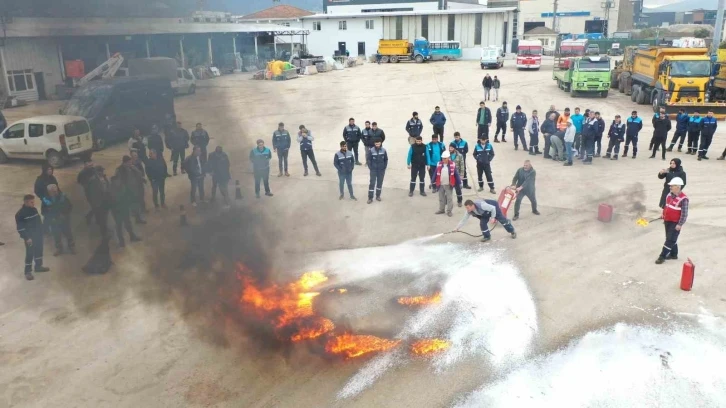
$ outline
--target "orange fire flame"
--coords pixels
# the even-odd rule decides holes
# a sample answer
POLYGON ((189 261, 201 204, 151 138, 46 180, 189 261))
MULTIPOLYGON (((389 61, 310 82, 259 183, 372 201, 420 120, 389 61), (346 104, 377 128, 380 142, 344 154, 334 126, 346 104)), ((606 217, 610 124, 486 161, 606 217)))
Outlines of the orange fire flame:
POLYGON ((379 351, 385 351, 395 347, 401 342, 398 340, 393 340, 385 339, 370 335, 355 335, 347 333, 329 339, 324 349, 329 353, 343 355, 349 358, 353 358, 361 356, 368 353, 379 351))
POLYGON ((399 304, 409 306, 420 306, 433 304, 440 303, 441 299, 441 293, 436 293, 435 295, 429 296, 402 297, 399 297, 397 301, 399 304))
POLYGON ((330 289, 329 291, 330 293, 334 293, 336 292, 342 294, 347 292, 348 290, 344 288, 340 288, 336 289, 330 289))
POLYGON ((411 352, 418 355, 428 355, 440 352, 445 350, 449 348, 450 344, 448 341, 440 339, 424 339, 416 342, 411 345, 411 352))

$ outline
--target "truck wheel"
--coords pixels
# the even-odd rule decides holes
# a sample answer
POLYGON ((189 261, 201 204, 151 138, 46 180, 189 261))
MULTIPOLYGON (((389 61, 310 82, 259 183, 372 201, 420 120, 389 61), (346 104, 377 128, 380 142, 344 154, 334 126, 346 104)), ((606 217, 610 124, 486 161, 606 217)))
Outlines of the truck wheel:
POLYGON ((101 138, 98 138, 94 140, 94 149, 97 151, 104 150, 106 147, 106 143, 105 139, 101 138))
POLYGON ((387 56, 382 56, 381 58, 381 62, 384 63, 388 63, 389 61, 389 57, 387 56))
POLYGON ((191 95, 195 94, 196 90, 196 86, 195 85, 191 85, 189 89, 188 94, 191 95))
POLYGON ((46 161, 47 159, 49 165, 55 168, 59 168, 63 166, 64 162, 65 162, 64 159, 60 153, 54 150, 49 150, 46 154, 46 161))
POLYGON ((601 97, 603 98, 607 98, 609 93, 609 91, 607 90, 601 92, 601 97))
POLYGON ((611 80, 610 87, 613 89, 619 88, 619 84, 618 77, 616 73, 617 72, 611 72, 611 80))
POLYGON ((391 56, 390 58, 390 62, 393 63, 397 63, 398 61, 398 57, 396 56, 391 56))
POLYGON ((631 100, 632 102, 636 102, 639 89, 640 88, 636 85, 633 85, 631 89, 631 100))
POLYGON ((416 55, 415 60, 416 63, 423 63, 424 61, 424 57, 421 55, 416 55))
POLYGON ((7 163, 9 159, 8 157, 2 149, 0 149, 0 164, 2 164, 7 163))
POLYGON ((445 56, 441 59, 443 59, 443 61, 449 61, 449 57, 447 56, 445 56))
POLYGON ((636 98, 636 103, 640 105, 641 105, 645 104, 650 102, 645 99, 648 98, 647 91, 646 89, 643 89, 639 87, 638 92, 638 94, 636 98))
POLYGON ((659 112, 659 109, 661 105, 662 95, 659 91, 655 90, 654 90, 651 97, 651 101, 654 113, 659 112))
POLYGON ((619 81, 618 84, 618 89, 620 93, 625 93, 625 85, 623 81, 619 81))
POLYGON ((572 96, 573 98, 577 96, 577 91, 571 88, 571 85, 568 90, 569 90, 571 98, 572 96))

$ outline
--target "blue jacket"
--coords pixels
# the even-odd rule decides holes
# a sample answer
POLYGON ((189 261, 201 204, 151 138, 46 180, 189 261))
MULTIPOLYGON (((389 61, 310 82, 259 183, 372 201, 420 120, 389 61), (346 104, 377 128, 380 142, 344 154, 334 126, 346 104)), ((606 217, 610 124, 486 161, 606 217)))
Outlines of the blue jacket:
POLYGON ((344 152, 338 151, 334 157, 334 166, 338 171, 338 172, 347 174, 352 172, 355 166, 355 162, 353 153, 349 151, 344 152))
POLYGON ((446 118, 442 111, 438 113, 434 112, 431 116, 430 121, 431 124, 435 126, 444 126, 446 122, 446 118))
POLYGON ((382 171, 386 170, 388 161, 387 151, 381 146, 379 150, 374 147, 369 149, 366 153, 366 159, 369 169, 373 171, 382 171))
POLYGON ((687 129, 689 133, 697 134, 701 132, 703 125, 703 119, 705 118, 698 116, 699 117, 694 116, 689 119, 687 129))
POLYGON ((584 115, 580 114, 573 114, 572 116, 571 114, 571 119, 576 129, 576 133, 582 133, 584 115))
POLYGON ((631 115, 626 121, 626 136, 631 137, 638 137, 639 132, 642 128, 642 119, 639 117, 633 118, 631 115))
POLYGON ((250 152, 249 158, 253 165, 253 169, 256 171, 269 170, 269 161, 271 160, 272 156, 271 152, 269 148, 265 147, 260 152, 259 148, 255 147, 250 152))
POLYGON ((624 140, 625 130, 625 126, 622 122, 618 124, 614 121, 613 121, 611 125, 608 133, 608 137, 612 139, 616 139, 617 140, 622 141, 624 140))
POLYGON ((477 162, 477 164, 481 164, 485 165, 490 164, 493 159, 495 155, 492 144, 488 142, 483 145, 481 143, 477 143, 474 149, 473 155, 477 162))
POLYGON ((288 150, 291 146, 291 138, 290 133, 286 130, 280 131, 276 129, 273 133, 272 142, 273 148, 283 150, 288 150))
POLYGON ((457 151, 465 157, 469 150, 468 143, 463 139, 461 139, 457 142, 455 138, 450 144, 454 146, 457 151))
POLYGON ((707 116, 703 118, 702 123, 702 133, 703 135, 712 136, 715 132, 717 128, 717 119, 714 117, 709 117, 707 116))
POLYGON ((416 137, 422 135, 423 125, 421 120, 417 118, 415 119, 412 118, 407 121, 405 128, 406 132, 412 137, 416 137))
POLYGON ((307 137, 303 137, 301 132, 299 132, 297 136, 297 142, 299 143, 301 152, 302 151, 312 151, 313 147, 312 143, 314 140, 314 136, 310 133, 307 134, 307 137))
POLYGON ((519 129, 523 129, 526 127, 527 121, 527 117, 525 113, 521 112, 517 112, 513 113, 511 117, 510 122, 510 127, 516 130, 519 129))
POLYGON ((601 137, 605 130, 606 125, 604 119, 603 120, 601 116, 600 118, 596 119, 597 123, 597 128, 596 135, 600 137, 601 137))
POLYGON ((436 166, 441 159, 441 156, 445 148, 442 142, 431 142, 426 145, 427 157, 429 166, 436 166))
POLYGON ((677 131, 681 132, 685 132, 688 130, 688 126, 690 117, 687 113, 678 113, 676 119, 676 127, 677 131))

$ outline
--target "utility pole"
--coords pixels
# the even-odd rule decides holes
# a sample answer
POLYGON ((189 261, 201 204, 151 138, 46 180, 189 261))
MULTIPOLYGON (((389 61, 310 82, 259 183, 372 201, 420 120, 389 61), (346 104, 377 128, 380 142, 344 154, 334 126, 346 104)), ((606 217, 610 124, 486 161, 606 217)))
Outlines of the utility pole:
POLYGON ((724 8, 726 0, 719 0, 718 7, 717 15, 716 17, 714 34, 711 47, 711 51, 712 55, 716 55, 719 44, 722 40, 724 20, 724 8))
POLYGON ((609 26, 610 9, 612 8, 613 4, 611 0, 607 0, 603 3, 602 7, 604 8, 604 15, 603 34, 606 38, 608 36, 609 26))
POLYGON ((553 7, 553 17, 552 30, 556 32, 559 32, 558 27, 558 14, 557 16, 558 10, 558 1, 560 0, 554 0, 553 7))

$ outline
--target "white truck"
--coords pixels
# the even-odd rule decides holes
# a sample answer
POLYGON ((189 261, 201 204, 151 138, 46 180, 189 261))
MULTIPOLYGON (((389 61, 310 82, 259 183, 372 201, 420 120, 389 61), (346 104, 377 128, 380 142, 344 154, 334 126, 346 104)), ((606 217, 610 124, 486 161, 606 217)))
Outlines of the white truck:
POLYGON ((481 69, 490 68, 499 68, 503 67, 504 63, 504 57, 505 55, 502 47, 498 46, 491 46, 487 47, 483 47, 481 51, 481 55, 480 62, 481 69))
POLYGON ((196 80, 191 70, 179 67, 176 60, 172 58, 162 57, 154 57, 150 58, 140 58, 128 60, 128 76, 151 75, 163 76, 169 79, 175 94, 194 94, 196 89, 196 80))

